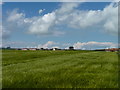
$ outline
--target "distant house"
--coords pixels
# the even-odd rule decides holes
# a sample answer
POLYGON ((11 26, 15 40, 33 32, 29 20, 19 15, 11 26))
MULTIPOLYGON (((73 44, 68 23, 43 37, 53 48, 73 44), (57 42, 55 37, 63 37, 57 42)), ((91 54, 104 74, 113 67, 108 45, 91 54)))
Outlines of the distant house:
POLYGON ((69 50, 74 50, 74 48, 75 47, 71 46, 70 45, 69 50))
POLYGON ((52 48, 53 51, 58 50, 60 49, 57 48, 52 48))
POLYGON ((20 48, 16 48, 16 50, 23 50, 20 48))
POLYGON ((20 50, 29 50, 27 48, 23 48, 20 50))
POLYGON ((105 51, 105 49, 95 49, 97 50, 93 50, 96 51, 105 51))
POLYGON ((105 51, 110 52, 116 52, 120 50, 119 48, 111 48, 109 49, 105 49, 105 51))
POLYGON ((37 50, 37 48, 29 48, 29 50, 37 50))
POLYGON ((40 50, 44 50, 44 48, 40 48, 40 50))

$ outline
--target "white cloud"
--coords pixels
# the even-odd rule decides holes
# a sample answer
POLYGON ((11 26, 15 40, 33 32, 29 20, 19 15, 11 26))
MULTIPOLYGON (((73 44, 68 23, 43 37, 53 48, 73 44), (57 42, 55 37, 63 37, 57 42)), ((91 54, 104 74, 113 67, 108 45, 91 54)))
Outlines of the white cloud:
POLYGON ((111 4, 104 9, 103 15, 105 18, 106 21, 105 22, 103 26, 106 31, 110 33, 117 34, 118 32, 118 6, 117 8, 116 3, 113 3, 111 4), (104 15, 105 15, 106 16, 104 16, 104 15))
POLYGON ((38 13, 40 14, 44 11, 46 10, 44 9, 40 9, 38 13))
POLYGON ((4 46, 2 47, 8 47, 9 46, 18 48, 16 47, 22 47, 23 48, 27 47, 32 48, 30 47, 43 48, 50 48, 48 49, 53 48, 68 49, 69 49, 70 46, 72 46, 76 49, 89 50, 99 49, 112 48, 117 48, 118 46, 118 44, 117 43, 107 42, 94 42, 96 41, 83 42, 69 43, 63 43, 51 41, 49 41, 43 44, 38 44, 34 42, 25 42, 21 41, 17 42, 13 41, 14 42, 9 42, 3 41, 2 45, 4 46))
POLYGON ((118 47, 118 45, 114 43, 110 42, 97 42, 93 41, 85 42, 78 42, 73 44, 71 43, 60 43, 52 41, 49 41, 44 44, 42 44, 38 45, 38 48, 64 48, 62 49, 66 48, 64 49, 69 49, 69 46, 72 46, 76 49, 88 50, 99 49, 112 48, 118 47))
POLYGON ((29 28, 29 33, 34 34, 47 34, 51 32, 49 32, 50 26, 51 28, 54 23, 54 21, 56 17, 55 18, 55 13, 53 12, 54 13, 50 13, 46 14, 43 16, 39 18, 38 19, 38 20, 32 22, 31 26, 29 28))
POLYGON ((117 47, 117 44, 115 44, 111 42, 99 42, 91 41, 89 42, 82 42, 84 43, 80 42, 74 43, 73 45, 75 49, 88 49, 86 50, 95 49, 99 49, 112 48, 117 47))
POLYGON ((77 8, 78 7, 80 3, 78 2, 76 3, 62 3, 61 7, 57 10, 56 11, 60 14, 69 13, 74 11, 76 7, 77 8))
POLYGON ((48 42, 42 45, 41 44, 37 46, 39 47, 37 48, 48 48, 57 47, 59 46, 53 46, 59 44, 57 43, 52 41, 48 41, 48 42))
MULTIPOLYGON (((68 5, 64 6, 64 3, 63 6, 61 7, 61 9, 58 9, 58 11, 55 12, 59 14, 58 16, 57 24, 64 24, 67 25, 68 27, 75 28, 75 29, 79 29, 79 30, 85 30, 85 29, 89 29, 90 28, 96 29, 97 28, 98 30, 104 30, 106 32, 106 31, 113 34, 114 33, 114 34, 117 34, 118 31, 118 21, 117 20, 118 20, 118 8, 117 6, 116 3, 112 3, 109 6, 106 6, 103 10, 88 10, 89 11, 79 10, 74 8, 74 7, 71 7, 71 4, 68 3, 66 3, 68 5), (67 10, 67 12, 64 12, 64 10, 62 10, 63 8, 66 8, 65 11, 67 10), (66 6, 69 6, 70 5, 70 8, 69 7, 66 8, 66 6), (61 12, 63 11, 64 13, 61 12), (69 12, 69 14, 68 13, 69 12)), ((79 4, 77 2, 76 5, 72 5, 78 7, 79 4)), ((75 4, 75 3, 74 4, 75 4)))
POLYGON ((18 9, 14 9, 9 15, 9 17, 7 19, 8 22, 13 22, 20 21, 22 19, 23 20, 25 16, 25 14, 23 13, 18 13, 18 9))
POLYGON ((56 17, 55 12, 48 13, 42 16, 33 17, 29 18, 26 18, 24 13, 20 13, 19 14, 18 9, 13 10, 10 14, 9 14, 7 19, 4 23, 4 27, 5 25, 8 29, 9 27, 9 32, 16 30, 23 30, 25 33, 25 31, 30 34, 39 35, 49 35, 58 36, 63 34, 65 33, 57 30, 56 30, 53 28, 54 26, 55 21, 56 17))
POLYGON ((50 48, 58 48, 59 49, 61 47, 57 46, 54 46, 50 48))
MULTIPOLYGON (((118 8, 116 5, 116 3, 112 3, 104 8, 103 10, 81 10, 77 8, 80 4, 81 3, 62 3, 60 7, 60 8, 57 9, 53 11, 42 16, 34 16, 30 18, 26 18, 24 13, 20 13, 19 14, 18 9, 13 10, 8 16, 7 20, 5 21, 4 25, 7 31, 9 28, 9 32, 16 30, 23 30, 29 33, 29 34, 40 35, 48 35, 59 36, 63 34, 65 34, 66 33, 58 29, 56 29, 58 26, 63 27, 63 26, 67 28, 71 28, 80 30, 93 29, 101 30, 105 32, 113 34, 117 34, 118 30, 118 8)), ((44 9, 39 10, 39 13, 41 13, 45 10, 44 9)))

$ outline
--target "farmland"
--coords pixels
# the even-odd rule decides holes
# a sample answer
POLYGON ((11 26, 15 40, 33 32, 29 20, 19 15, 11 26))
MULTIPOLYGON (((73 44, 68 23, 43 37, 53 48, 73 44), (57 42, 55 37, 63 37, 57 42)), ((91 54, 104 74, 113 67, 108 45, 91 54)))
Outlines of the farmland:
POLYGON ((2 53, 2 71, 3 76, 2 80, 3 88, 118 88, 118 56, 116 52, 109 52, 89 51, 41 51, 27 51, 7 50, 3 50, 2 53))

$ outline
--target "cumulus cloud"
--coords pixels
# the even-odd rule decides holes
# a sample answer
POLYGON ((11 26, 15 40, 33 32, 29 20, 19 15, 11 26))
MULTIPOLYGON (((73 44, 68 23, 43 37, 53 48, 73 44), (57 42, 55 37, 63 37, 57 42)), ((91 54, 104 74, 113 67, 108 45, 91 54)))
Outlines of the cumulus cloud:
MULTIPOLYGON (((70 3, 70 9, 66 8, 67 4, 65 7, 63 3, 63 5, 60 10, 59 8, 56 12, 57 14, 58 12, 58 18, 57 23, 60 24, 64 24, 68 26, 69 27, 81 30, 83 30, 91 28, 96 29, 96 28, 100 30, 104 30, 106 32, 117 34, 118 30, 118 8, 116 4, 117 3, 112 3, 108 6, 107 6, 102 10, 79 10, 74 8, 78 7, 79 4, 78 3, 75 5, 74 6, 75 2, 72 6, 70 3), (62 13, 62 11, 64 12, 64 10, 61 9, 65 8, 67 9, 64 9, 68 11, 65 13, 62 13)), ((69 3, 67 3, 68 5, 69 7, 69 3)))
POLYGON ((46 10, 44 9, 40 9, 38 13, 40 14, 44 11, 46 10))
POLYGON ((14 9, 9 15, 9 17, 7 19, 8 22, 12 22, 22 20, 20 19, 24 19, 25 15, 24 13, 18 13, 18 9, 14 9))
POLYGON ((46 34, 51 33, 49 31, 50 27, 52 27, 54 23, 54 21, 56 17, 55 18, 55 13, 53 12, 54 13, 50 13, 46 14, 40 18, 38 18, 38 20, 32 22, 31 26, 29 28, 29 33, 34 34, 46 34))
POLYGON ((107 42, 98 42, 94 41, 84 42, 68 43, 62 43, 53 41, 49 41, 45 43, 41 44, 38 44, 34 42, 28 42, 18 41, 20 42, 14 41, 11 42, 7 41, 8 42, 4 41, 2 42, 4 43, 0 42, 0 45, 4 47, 8 47, 9 46, 19 48, 17 47, 27 48, 25 47, 30 48, 49 48, 47 49, 53 48, 68 49, 69 49, 70 46, 72 46, 76 49, 89 50, 99 49, 112 48, 117 48, 118 46, 118 44, 117 43, 107 42))
POLYGON ((20 9, 15 9, 11 12, 6 13, 8 14, 8 17, 4 19, 1 26, 2 26, 2 30, 0 31, 2 31, 2 35, 3 39, 8 39, 9 38, 11 33, 15 31, 19 30, 23 31, 21 30, 26 30, 26 29, 28 26, 28 24, 25 24, 24 20, 27 20, 25 18, 25 14, 23 13, 19 13, 18 10, 20 9))
POLYGON ((109 42, 97 42, 93 41, 85 42, 78 42, 71 44, 73 43, 60 43, 52 41, 49 41, 44 44, 42 44, 38 45, 38 48, 64 48, 62 49, 66 48, 64 49, 69 49, 69 46, 72 46, 76 49, 88 50, 99 49, 111 48, 115 48, 119 46, 115 43, 109 42))
MULTIPOLYGON (((65 32, 61 31, 59 27, 63 27, 68 28, 82 30, 87 30, 91 28, 94 29, 101 30, 108 33, 115 34, 113 35, 117 34, 118 30, 118 7, 116 3, 112 3, 104 8, 103 10, 82 10, 78 9, 80 3, 76 3, 72 2, 73 3, 62 3, 60 7, 57 9, 49 13, 45 14, 42 16, 34 16, 30 18, 27 18, 25 14, 26 13, 20 13, 18 9, 13 10, 11 13, 9 13, 8 17, 4 24, 4 25, 7 31, 9 28, 9 32, 16 30, 23 30, 30 34, 37 35, 48 35, 59 36, 65 34, 65 32), (56 29, 57 28, 59 29, 56 29)), ((40 8, 39 13, 41 13, 45 10, 40 8)))
POLYGON ((48 41, 48 42, 42 45, 43 44, 38 45, 38 48, 48 48, 57 47, 59 46, 53 46, 59 44, 57 43, 52 41, 48 41))
POLYGON ((103 26, 106 31, 111 33, 116 34, 118 33, 118 7, 116 5, 118 4, 115 3, 113 3, 111 4, 104 9, 103 15, 106 21, 105 22, 103 26))
POLYGON ((77 8, 78 7, 80 3, 79 2, 75 3, 74 2, 72 3, 62 3, 61 7, 57 10, 56 10, 59 14, 70 13, 74 11, 76 7, 77 8))
POLYGON ((9 32, 16 30, 23 30, 25 33, 25 31, 30 34, 37 35, 51 35, 58 36, 63 34, 65 33, 54 29, 54 24, 56 17, 55 12, 44 14, 46 15, 36 17, 26 18, 24 13, 19 13, 18 11, 20 10, 16 9, 14 10, 10 13, 9 13, 8 17, 4 23, 3 23, 5 27, 9 29, 9 32))
POLYGON ((109 48, 113 48, 117 47, 117 44, 115 44, 111 42, 99 42, 91 41, 89 42, 82 42, 84 43, 80 42, 75 43, 72 45, 76 48, 74 49, 85 49, 89 50, 94 49, 102 49, 109 48))

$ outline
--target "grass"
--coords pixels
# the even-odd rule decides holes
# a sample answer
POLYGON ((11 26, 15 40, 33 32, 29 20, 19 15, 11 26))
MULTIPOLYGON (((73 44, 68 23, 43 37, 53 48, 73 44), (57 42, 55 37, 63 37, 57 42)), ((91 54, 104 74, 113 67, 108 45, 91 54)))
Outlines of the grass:
POLYGON ((3 67, 3 88, 118 88, 118 56, 116 52, 107 52, 87 51, 26 51, 8 50, 3 50, 2 53, 3 59, 2 63, 3 67))

